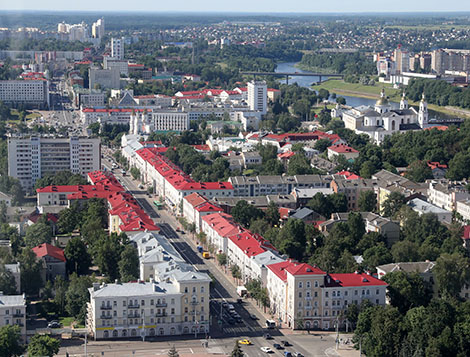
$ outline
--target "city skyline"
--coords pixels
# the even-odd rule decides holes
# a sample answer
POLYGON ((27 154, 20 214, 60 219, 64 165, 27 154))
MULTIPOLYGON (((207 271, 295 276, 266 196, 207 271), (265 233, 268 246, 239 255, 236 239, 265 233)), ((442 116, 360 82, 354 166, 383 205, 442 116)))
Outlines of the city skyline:
POLYGON ((456 0, 451 0, 444 3, 436 0, 411 2, 403 0, 399 0, 388 4, 379 3, 372 0, 362 0, 353 2, 346 0, 339 0, 334 3, 314 3, 304 0, 297 0, 287 3, 279 1, 264 1, 253 2, 246 0, 242 0, 232 4, 221 3, 213 0, 195 3, 188 0, 179 1, 178 6, 171 3, 156 4, 150 1, 146 0, 129 7, 129 3, 124 1, 101 1, 99 5, 89 0, 74 3, 73 7, 66 3, 55 0, 46 0, 40 3, 29 0, 23 0, 19 8, 17 3, 4 4, 3 10, 21 10, 70 11, 129 11, 136 12, 140 11, 165 12, 224 12, 291 13, 369 13, 392 12, 396 13, 411 12, 437 12, 470 11, 470 4, 465 4, 456 0))

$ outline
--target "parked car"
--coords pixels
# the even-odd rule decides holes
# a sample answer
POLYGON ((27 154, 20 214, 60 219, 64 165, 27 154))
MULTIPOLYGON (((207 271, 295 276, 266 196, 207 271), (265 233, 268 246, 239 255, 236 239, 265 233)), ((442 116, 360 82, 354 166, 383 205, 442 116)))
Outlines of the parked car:
POLYGON ((238 343, 244 345, 250 345, 252 344, 250 340, 246 339, 241 339, 243 340, 239 340, 238 343))
POLYGON ((292 355, 294 355, 294 357, 304 357, 302 353, 298 352, 296 352, 292 355))
POLYGON ((254 320, 258 320, 258 317, 254 314, 250 314, 250 319, 254 320))
POLYGON ((284 357, 292 357, 292 353, 288 351, 285 351, 284 353, 284 357))

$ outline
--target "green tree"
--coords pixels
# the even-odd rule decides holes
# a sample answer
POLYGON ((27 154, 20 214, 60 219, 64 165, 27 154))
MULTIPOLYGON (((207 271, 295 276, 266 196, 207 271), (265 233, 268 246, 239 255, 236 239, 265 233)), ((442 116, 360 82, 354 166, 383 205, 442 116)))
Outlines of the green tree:
POLYGON ((112 280, 116 280, 119 276, 119 270, 118 268, 121 257, 121 253, 123 249, 123 246, 121 240, 123 238, 115 233, 113 233, 109 236, 103 235, 99 240, 93 244, 93 261, 97 264, 99 268, 101 273, 106 275, 112 280))
POLYGON ((36 356, 41 357, 46 356, 51 357, 59 353, 60 345, 60 341, 56 339, 46 335, 42 335, 36 334, 31 339, 28 345, 27 351, 29 356, 36 356))
POLYGON ((402 314, 406 313, 411 307, 426 306, 430 301, 432 297, 432 290, 419 274, 420 273, 408 273, 401 271, 387 273, 383 279, 385 281, 389 284, 387 292, 391 305, 397 307, 402 314))
POLYGON ((70 233, 74 231, 78 226, 81 220, 80 213, 74 207, 70 207, 63 210, 59 213, 59 218, 57 222, 57 225, 61 233, 70 233))
POLYGON ((21 330, 19 326, 8 325, 0 327, 0 356, 4 357, 8 357, 19 356, 23 353, 24 347, 20 344, 21 338, 21 330))
POLYGON ((64 279, 64 278, 60 276, 56 276, 55 280, 54 281, 54 292, 55 294, 54 299, 54 303, 56 307, 58 312, 60 315, 64 315, 66 312, 66 296, 68 288, 68 284, 64 279))
POLYGON ((272 226, 278 225, 279 223, 280 217, 279 208, 274 202, 270 202, 265 212, 265 220, 272 226))
POLYGON ((245 200, 241 200, 236 203, 234 208, 232 209, 231 213, 234 220, 239 223, 244 227, 248 227, 251 221, 260 218, 264 216, 263 212, 259 209, 249 204, 245 200))
POLYGON ((8 295, 15 294, 17 290, 16 282, 14 277, 11 271, 5 268, 5 265, 1 264, 0 265, 0 291, 4 292, 3 293, 3 294, 8 295))
POLYGON ((392 262, 392 256, 390 252, 383 242, 380 242, 379 244, 366 250, 363 255, 364 261, 367 266, 371 269, 373 269, 377 266, 388 263, 392 262))
POLYGON ((42 287, 44 283, 41 276, 42 266, 41 262, 36 255, 32 250, 28 248, 24 248, 19 258, 21 265, 21 287, 24 292, 29 295, 37 295, 42 287))
POLYGON ((122 281, 126 282, 139 279, 139 259, 137 249, 131 244, 127 244, 123 250, 121 254, 121 258, 118 265, 119 269, 120 276, 122 281))
POLYGON ((303 175, 312 174, 313 172, 308 159, 307 159, 303 153, 297 153, 292 157, 291 157, 288 164, 288 168, 287 173, 292 176, 297 175, 303 175))
POLYGON ((65 256, 67 260, 67 271, 70 273, 75 272, 80 275, 87 273, 89 268, 91 265, 91 257, 88 252, 85 244, 80 237, 74 237, 68 241, 67 245, 64 251, 65 256))
POLYGON ((244 357, 244 354, 240 347, 237 340, 236 342, 235 340, 235 345, 233 350, 232 351, 230 356, 233 357, 244 357))
POLYGON ((382 214, 386 217, 391 217, 395 215, 405 203, 405 198, 401 193, 397 192, 393 191, 395 192, 391 192, 385 201, 382 210, 382 214))
POLYGON ((470 280, 469 259, 457 253, 451 254, 444 253, 437 259, 435 267, 433 268, 433 272, 437 285, 440 296, 458 297, 465 283, 466 283, 470 280))
POLYGON ((410 164, 410 165, 405 173, 405 176, 413 181, 418 182, 423 182, 427 179, 432 179, 433 177, 432 171, 425 161, 417 160, 410 164))
POLYGON ((92 278, 88 276, 79 276, 74 273, 70 275, 70 282, 66 294, 66 310, 68 314, 74 317, 78 320, 84 322, 86 315, 87 306, 87 302, 89 302, 89 294, 88 290, 92 285, 92 278))
MULTIPOLYGON (((314 149, 317 150, 322 153, 330 146, 331 146, 331 142, 330 139, 329 139, 323 138, 325 139, 320 139, 316 141, 314 145, 314 149)), ((331 115, 330 118, 331 120, 331 115)))
POLYGON ((320 193, 316 193, 308 203, 308 207, 327 218, 330 217, 334 209, 332 202, 323 193, 319 192, 320 193))
POLYGON ((227 259, 227 255, 225 253, 221 253, 216 255, 217 260, 220 265, 224 266, 226 265, 228 261, 227 259))
POLYGON ((375 195, 374 191, 371 191, 367 190, 369 191, 361 191, 360 196, 359 194, 358 204, 359 210, 362 212, 372 212, 376 210, 377 206, 377 200, 376 193, 375 195))
POLYGON ((454 157, 450 160, 449 164, 449 168, 446 174, 446 177, 451 180, 460 180, 465 179, 470 177, 470 154, 463 152, 457 152, 454 157))
POLYGON ((397 242, 392 246, 391 251, 393 258, 394 262, 412 262, 420 260, 420 255, 418 250, 419 248, 418 244, 407 240, 397 242))
POLYGON ((237 279, 241 279, 241 273, 240 269, 238 265, 232 265, 231 268, 231 274, 233 278, 237 279))
POLYGON ((47 223, 38 222, 26 228, 26 234, 24 238, 25 243, 27 247, 35 247, 41 244, 46 243, 51 243, 52 235, 51 227, 47 223))

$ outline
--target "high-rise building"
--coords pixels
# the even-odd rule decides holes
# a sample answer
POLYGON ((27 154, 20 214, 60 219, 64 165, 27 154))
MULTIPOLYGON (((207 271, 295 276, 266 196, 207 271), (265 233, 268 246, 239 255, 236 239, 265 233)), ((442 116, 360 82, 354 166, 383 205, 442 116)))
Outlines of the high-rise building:
POLYGON ((49 106, 49 98, 48 81, 41 78, 40 79, 20 80, 6 80, 0 81, 0 101, 10 104, 15 105, 21 104, 27 106, 31 106, 41 108, 45 108, 49 106))
POLYGON ((89 90, 96 89, 120 89, 120 70, 115 68, 111 69, 107 69, 89 68, 89 90))
POLYGON ((401 74, 404 72, 409 72, 410 68, 410 62, 409 58, 410 56, 408 52, 403 50, 400 48, 394 50, 394 59, 396 66, 396 74, 401 74))
POLYGON ((85 175, 89 172, 101 169, 100 154, 100 138, 70 137, 42 137, 32 136, 30 137, 10 137, 8 140, 8 175, 19 179, 20 183, 25 190, 32 189, 36 181, 48 173, 54 174, 59 171, 70 171, 75 174, 85 175))
POLYGON ((263 115, 267 113, 267 85, 265 81, 252 81, 247 84, 248 91, 248 95, 247 97, 250 110, 260 111, 263 115))
POLYGON ((104 18, 100 18, 102 19, 98 19, 92 26, 92 37, 94 38, 98 38, 100 39, 104 37, 105 29, 105 25, 104 18))
POLYGON ((118 38, 112 38, 111 41, 111 57, 118 59, 123 59, 124 57, 124 43, 122 39, 118 38))

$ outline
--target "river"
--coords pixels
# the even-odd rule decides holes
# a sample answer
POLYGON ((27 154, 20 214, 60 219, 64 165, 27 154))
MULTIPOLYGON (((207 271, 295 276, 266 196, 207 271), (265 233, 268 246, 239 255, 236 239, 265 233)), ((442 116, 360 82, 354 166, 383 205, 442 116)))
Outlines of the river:
MULTIPOLYGON (((375 106, 376 99, 372 99, 350 96, 340 95, 346 99, 346 104, 355 107, 362 105, 371 106, 375 106)), ((299 76, 293 76, 289 78, 289 84, 296 83, 300 86, 304 87, 311 88, 311 84, 320 80, 318 76, 307 77, 299 76)), ((288 62, 284 63, 279 63, 276 68, 274 72, 289 72, 308 73, 312 72, 302 70, 296 67, 295 66, 296 62, 288 62)), ((392 102, 392 106, 396 107, 400 104, 392 102)), ((323 79, 328 76, 326 75, 321 77, 323 79)), ((281 83, 285 83, 285 80, 281 80, 281 83)), ((334 101, 333 99, 330 100, 334 101)))

